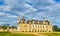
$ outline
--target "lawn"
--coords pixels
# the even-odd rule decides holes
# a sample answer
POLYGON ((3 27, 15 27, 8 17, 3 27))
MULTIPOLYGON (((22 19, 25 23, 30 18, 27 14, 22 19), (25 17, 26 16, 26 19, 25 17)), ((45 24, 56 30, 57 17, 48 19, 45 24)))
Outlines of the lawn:
MULTIPOLYGON (((20 33, 18 34, 18 33, 11 33, 11 32, 0 32, 0 36, 38 36, 33 34, 23 34, 23 33, 20 33)), ((41 32, 36 34, 40 34, 39 36, 42 36, 42 35, 47 35, 47 36, 60 36, 60 32, 41 32), (41 34, 43 34, 41 35, 41 34)), ((36 32, 33 32, 33 33, 36 33, 36 32)), ((26 32, 27 33, 27 32, 26 32)), ((30 33, 30 32, 29 32, 30 33)))
POLYGON ((0 32, 0 36, 35 36, 37 35, 29 34, 16 34, 8 32, 0 32))
POLYGON ((44 33, 38 33, 41 34, 49 36, 60 36, 60 32, 44 32, 46 33, 42 32, 44 33))

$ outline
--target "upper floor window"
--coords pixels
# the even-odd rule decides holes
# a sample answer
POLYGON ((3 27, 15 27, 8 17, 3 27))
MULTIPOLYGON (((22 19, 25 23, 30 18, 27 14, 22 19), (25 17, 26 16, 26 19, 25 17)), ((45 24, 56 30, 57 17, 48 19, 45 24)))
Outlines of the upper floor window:
POLYGON ((27 27, 27 25, 24 26, 27 27))

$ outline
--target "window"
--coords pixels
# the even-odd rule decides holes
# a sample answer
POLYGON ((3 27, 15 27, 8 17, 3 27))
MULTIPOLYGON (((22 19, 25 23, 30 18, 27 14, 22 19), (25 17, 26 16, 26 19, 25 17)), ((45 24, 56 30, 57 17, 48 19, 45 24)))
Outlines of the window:
POLYGON ((31 32, 30 30, 29 32, 31 32))
POLYGON ((24 26, 27 27, 27 25, 24 26))
POLYGON ((44 26, 43 27, 44 29, 44 26))
POLYGON ((38 27, 39 29, 39 24, 38 27))
POLYGON ((41 28, 43 27, 41 26, 40 26, 41 28))
POLYGON ((47 29, 47 26, 46 27, 47 29))
POLYGON ((45 30, 45 32, 46 32, 46 31, 45 30))
POLYGON ((23 30, 22 32, 24 32, 23 30))
POLYGON ((26 30, 26 32, 27 32, 27 31, 26 30))
POLYGON ((34 25, 33 26, 34 28, 34 25))
POLYGON ((50 30, 49 32, 51 32, 50 30))

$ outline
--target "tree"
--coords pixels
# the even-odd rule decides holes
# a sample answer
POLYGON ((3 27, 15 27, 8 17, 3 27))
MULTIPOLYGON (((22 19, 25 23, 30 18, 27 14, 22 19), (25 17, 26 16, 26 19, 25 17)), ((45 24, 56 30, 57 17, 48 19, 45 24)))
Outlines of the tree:
POLYGON ((10 26, 9 29, 12 28, 13 29, 17 29, 17 27, 15 26, 10 26))
POLYGON ((58 28, 59 33, 60 32, 60 28, 58 28))
POLYGON ((53 27, 53 31, 56 31, 57 33, 58 29, 57 25, 54 25, 53 27))
POLYGON ((2 27, 3 31, 7 29, 8 27, 4 25, 2 27))

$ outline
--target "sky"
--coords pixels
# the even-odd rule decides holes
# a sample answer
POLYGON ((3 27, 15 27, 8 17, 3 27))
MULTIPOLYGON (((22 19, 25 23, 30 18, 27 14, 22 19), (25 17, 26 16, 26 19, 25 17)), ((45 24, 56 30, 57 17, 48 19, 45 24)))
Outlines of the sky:
POLYGON ((39 20, 43 20, 44 18, 50 21, 52 25, 58 25, 56 26, 60 27, 60 0, 0 0, 0 25, 5 24, 11 24, 11 26, 17 26, 18 22, 18 16, 20 16, 20 20, 22 16, 24 16, 26 20, 31 20, 32 19, 39 20))

